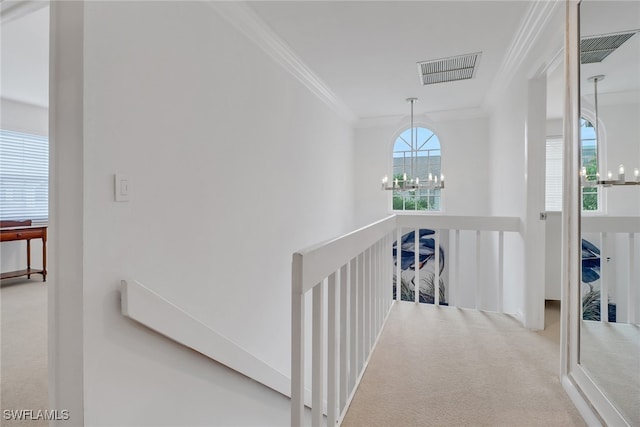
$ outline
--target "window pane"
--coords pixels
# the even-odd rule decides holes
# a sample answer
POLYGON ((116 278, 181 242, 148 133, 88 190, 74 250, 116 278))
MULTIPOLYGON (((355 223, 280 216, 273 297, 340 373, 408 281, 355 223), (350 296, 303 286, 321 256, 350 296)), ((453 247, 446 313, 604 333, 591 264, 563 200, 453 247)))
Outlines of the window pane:
MULTIPOLYGON (((413 128, 413 142, 411 128, 402 132, 394 144, 393 161, 393 178, 402 181, 404 173, 408 179, 419 179, 422 183, 426 183, 429 177, 441 177, 441 155, 439 139, 431 130, 424 128, 413 128)), ((408 191, 395 191, 393 198, 393 210, 440 210, 439 190, 429 190, 423 189, 412 192, 408 191)))
MULTIPOLYGON (((562 208, 562 182, 563 154, 562 139, 556 138, 547 140, 546 147, 545 195, 545 210, 550 211, 560 211, 562 208)), ((589 121, 583 118, 581 121, 581 148, 582 152, 581 163, 591 180, 595 180, 596 173, 598 172, 598 147, 595 129, 589 121)), ((582 208, 586 211, 595 211, 599 210, 599 189, 596 187, 583 188, 582 199, 582 208)))
POLYGON ((562 164, 563 160, 562 145, 562 139, 557 139, 548 139, 546 143, 546 158, 545 181, 545 211, 562 211, 562 164))
POLYGON ((46 221, 48 216, 48 141, 46 137, 4 130, 0 130, 0 219, 7 220, 30 219, 36 221, 46 221))
MULTIPOLYGON (((598 142, 595 128, 592 123, 582 117, 581 122, 581 165, 586 169, 586 173, 589 179, 595 180, 595 177, 598 171, 598 142)), ((583 188, 582 205, 583 211, 595 211, 599 210, 599 191, 597 187, 583 188)))

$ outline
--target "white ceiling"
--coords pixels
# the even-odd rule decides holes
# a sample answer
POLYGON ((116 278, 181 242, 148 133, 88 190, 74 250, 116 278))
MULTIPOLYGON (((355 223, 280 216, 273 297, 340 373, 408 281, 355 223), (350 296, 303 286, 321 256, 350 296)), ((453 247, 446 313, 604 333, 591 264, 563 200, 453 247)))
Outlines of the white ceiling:
MULTIPOLYGON (((637 92, 636 96, 640 95, 640 34, 637 33, 600 63, 584 64, 581 68, 581 93, 585 95, 594 94, 593 83, 587 82, 589 77, 597 75, 605 75, 605 79, 598 83, 598 94, 604 93, 637 92)), ((599 35, 636 30, 640 30, 640 1, 597 1, 583 0, 581 7, 581 32, 583 36, 599 35)))
MULTIPOLYGON (((416 114, 440 112, 465 109, 478 110, 484 105, 509 49, 533 2, 527 1, 488 1, 478 0, 455 1, 252 1, 247 3, 257 16, 294 51, 297 55, 359 119, 407 115, 409 109, 406 97, 419 97, 416 114), (474 79, 421 87, 416 62, 474 52, 483 52, 474 79)), ((17 3, 4 0, 2 4, 2 68, 1 97, 42 106, 48 106, 48 53, 49 9, 40 2, 22 2, 39 5, 37 10, 21 9, 22 13, 13 13, 7 20, 9 5, 17 3)), ((607 77, 599 87, 599 91, 640 90, 640 34, 636 34, 602 63, 583 67, 582 76, 605 73, 607 77)), ((640 1, 602 2, 584 0, 583 28, 588 35, 640 28, 640 1)), ((562 117, 562 68, 561 63, 549 77, 549 117, 562 117)), ((593 90, 586 86, 583 93, 587 94, 593 90)))
MULTIPOLYGON (((13 12, 15 9, 2 8, 1 43, 1 53, 2 65, 1 69, 0 94, 3 98, 44 107, 48 107, 49 61, 49 9, 44 2, 37 2, 39 7, 22 8, 19 12, 9 14, 7 11, 13 12)), ((4 1, 3 6, 9 3, 4 1)))
POLYGON ((530 5, 527 1, 257 1, 249 3, 258 16, 319 76, 359 118, 407 115, 409 108, 405 101, 406 97, 419 97, 415 113, 480 108, 510 45, 530 5), (474 79, 426 86, 420 84, 416 62, 465 54, 483 52, 474 79))

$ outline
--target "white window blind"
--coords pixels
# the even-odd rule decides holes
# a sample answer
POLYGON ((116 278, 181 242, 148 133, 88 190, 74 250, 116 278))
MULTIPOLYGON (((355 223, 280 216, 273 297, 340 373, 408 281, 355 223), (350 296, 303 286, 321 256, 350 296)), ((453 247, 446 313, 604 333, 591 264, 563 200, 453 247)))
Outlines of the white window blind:
POLYGON ((562 211, 562 192, 563 178, 562 174, 563 166, 563 152, 562 139, 558 138, 549 138, 546 142, 545 198, 545 211, 562 211))
POLYGON ((5 130, 0 130, 0 220, 13 220, 30 219, 36 222, 46 222, 48 218, 48 137, 5 130))

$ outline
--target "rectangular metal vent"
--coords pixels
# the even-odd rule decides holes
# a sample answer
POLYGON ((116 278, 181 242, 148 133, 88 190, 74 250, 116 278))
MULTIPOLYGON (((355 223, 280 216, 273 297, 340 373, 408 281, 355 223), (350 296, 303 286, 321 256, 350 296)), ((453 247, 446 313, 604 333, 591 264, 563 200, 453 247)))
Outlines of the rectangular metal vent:
POLYGON ((580 42, 580 59, 582 64, 595 63, 603 61, 603 60, 637 32, 638 31, 631 31, 629 32, 593 36, 582 38, 580 42))
POLYGON ((468 54, 445 58, 419 62, 417 63, 421 84, 426 85, 455 81, 459 80, 470 79, 474 76, 477 65, 482 52, 475 52, 477 53, 468 54))

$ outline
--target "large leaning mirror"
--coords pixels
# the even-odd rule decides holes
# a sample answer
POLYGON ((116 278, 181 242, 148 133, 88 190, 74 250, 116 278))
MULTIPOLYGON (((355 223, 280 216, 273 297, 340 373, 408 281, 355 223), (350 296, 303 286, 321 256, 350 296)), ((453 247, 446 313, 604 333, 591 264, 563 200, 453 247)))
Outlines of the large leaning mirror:
POLYGON ((594 384, 630 426, 640 426, 640 187, 639 182, 640 154, 640 1, 604 1, 582 0, 579 6, 580 32, 580 112, 581 222, 582 263, 581 267, 580 304, 579 364, 594 384))

